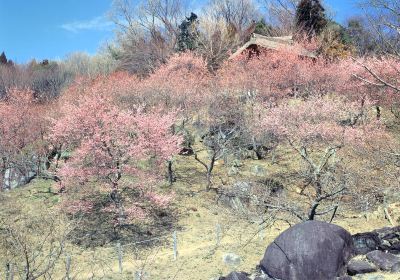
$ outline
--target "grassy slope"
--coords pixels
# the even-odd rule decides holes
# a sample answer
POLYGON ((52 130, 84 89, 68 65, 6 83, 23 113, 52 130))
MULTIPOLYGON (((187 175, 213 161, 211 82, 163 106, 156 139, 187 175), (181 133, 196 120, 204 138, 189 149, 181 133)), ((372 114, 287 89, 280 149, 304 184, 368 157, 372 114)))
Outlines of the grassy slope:
MULTIPOLYGON (((178 220, 175 228, 178 233, 178 260, 173 260, 172 241, 172 230, 166 233, 160 240, 151 242, 147 246, 143 244, 132 244, 124 246, 123 274, 118 274, 118 260, 115 247, 111 244, 90 249, 72 244, 68 244, 67 251, 72 257, 72 265, 71 270, 76 279, 87 279, 91 277, 95 279, 132 279, 136 271, 145 271, 148 279, 190 279, 194 280, 207 279, 224 275, 235 269, 251 272, 259 262, 263 255, 266 247, 278 234, 289 226, 281 221, 262 230, 261 235, 259 225, 223 206, 216 203, 216 195, 212 192, 202 192, 205 185, 205 176, 203 168, 192 158, 178 157, 175 166, 178 179, 170 191, 176 192, 176 198, 173 206, 178 220), (243 261, 237 267, 229 266, 222 261, 225 253, 233 253, 239 255, 243 261), (217 223, 221 229, 221 241, 217 246, 217 223)), ((0 216, 11 217, 17 216, 19 212, 30 213, 39 216, 43 210, 56 212, 59 196, 51 193, 52 185, 50 181, 35 180, 29 186, 0 194, 0 216)), ((268 177, 277 178, 294 168, 297 164, 288 151, 282 150, 278 152, 279 165, 272 165, 270 159, 263 161, 257 161, 247 160, 239 169, 239 173, 233 176, 227 176, 227 169, 221 161, 217 163, 213 181, 215 185, 220 186, 224 185, 228 186, 237 181, 245 181, 255 177, 251 170, 254 165, 258 165, 264 169, 268 177)), ((384 216, 382 207, 369 215, 368 222, 363 213, 351 213, 344 210, 340 212, 336 223, 353 233, 368 231, 390 225, 384 216)), ((400 220, 400 204, 393 204, 390 208, 394 220, 400 220)), ((65 264, 62 262, 56 267, 57 275, 54 279, 61 279, 65 274, 65 264)), ((400 275, 393 275, 385 274, 386 279, 400 279, 400 275)), ((0 253, 0 273, 4 266, 0 253)), ((66 259, 63 255, 62 261, 66 259)))
MULTIPOLYGON (((93 275, 97 278, 103 277, 107 279, 132 279, 133 272, 143 270, 150 276, 146 279, 208 279, 226 274, 233 269, 252 271, 262 257, 266 247, 287 225, 283 223, 278 223, 262 231, 262 234, 257 234, 260 228, 256 223, 250 221, 215 203, 215 195, 211 192, 188 195, 189 191, 200 191, 203 187, 201 168, 192 159, 180 158, 178 162, 178 177, 182 178, 172 187, 177 195, 174 205, 179 217, 178 226, 178 259, 174 262, 172 247, 172 233, 151 246, 146 247, 135 245, 124 246, 124 271, 122 275, 118 274, 118 261, 115 248, 109 245, 91 250, 70 244, 67 249, 72 256, 72 271, 77 274, 77 279, 86 279, 93 275), (229 266, 222 261, 225 253, 235 253, 243 259, 238 267, 229 266), (216 244, 216 228, 218 223, 221 228, 221 240, 219 245, 216 244)), ((29 186, 4 193, 3 201, 8 201, 0 207, 2 215, 12 212, 13 205, 20 207, 22 211, 27 211, 34 213, 57 204, 58 196, 50 194, 51 186, 51 181, 33 181, 29 186)), ((368 223, 363 215, 355 214, 341 215, 337 223, 353 233, 365 231, 389 225, 383 216, 381 210, 370 215, 368 223)), ((243 167, 239 176, 245 178, 252 175, 247 168, 243 167)), ((223 171, 223 165, 219 162, 215 175, 215 181, 223 171)), ((58 268, 61 277, 65 270, 61 263, 58 268)), ((386 275, 390 279, 398 279, 398 275, 386 275)), ((267 163, 262 163, 267 170, 273 171, 267 163)), ((400 214, 395 212, 396 219, 400 214)))

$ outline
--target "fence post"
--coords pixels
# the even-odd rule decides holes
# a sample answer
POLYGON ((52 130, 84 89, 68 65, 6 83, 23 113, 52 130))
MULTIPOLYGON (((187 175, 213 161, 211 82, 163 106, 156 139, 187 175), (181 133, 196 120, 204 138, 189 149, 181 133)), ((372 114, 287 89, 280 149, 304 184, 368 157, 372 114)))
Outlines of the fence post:
POLYGON ((14 275, 13 271, 13 267, 12 263, 7 263, 6 266, 6 280, 13 280, 14 275))
POLYGON ((118 240, 117 247, 118 258, 119 270, 120 275, 123 271, 123 255, 121 243, 118 240))
POLYGON ((265 236, 265 232, 264 231, 265 229, 263 223, 263 219, 261 219, 261 222, 259 224, 259 237, 261 241, 263 241, 265 236))
POLYGON ((70 280, 70 276, 71 260, 71 256, 68 254, 67 253, 66 260, 66 280, 70 280))
POLYGON ((221 234, 222 236, 221 232, 222 234, 221 226, 218 222, 216 225, 216 245, 219 246, 221 241, 221 234))
POLYGON ((277 163, 276 158, 276 153, 274 147, 271 152, 272 156, 272 164, 276 164, 277 163))
POLYGON ((177 244, 177 233, 178 232, 174 231, 173 236, 173 252, 174 260, 177 260, 178 253, 177 244))
POLYGON ((5 280, 9 280, 9 263, 6 263, 5 268, 5 280))

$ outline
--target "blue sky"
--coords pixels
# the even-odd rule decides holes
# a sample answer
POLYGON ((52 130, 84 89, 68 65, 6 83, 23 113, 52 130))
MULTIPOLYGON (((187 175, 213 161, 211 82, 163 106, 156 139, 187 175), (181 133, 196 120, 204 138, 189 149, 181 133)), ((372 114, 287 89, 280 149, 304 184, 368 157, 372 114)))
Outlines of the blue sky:
MULTIPOLYGON (((24 63, 34 58, 38 60, 63 58, 66 54, 77 51, 84 51, 92 54, 96 52, 101 45, 113 39, 113 24, 106 19, 113 0, 0 0, 0 52, 4 50, 8 58, 19 63, 24 63)), ((353 1, 349 0, 324 0, 336 13, 336 19, 342 23, 347 17, 355 13, 353 1)))

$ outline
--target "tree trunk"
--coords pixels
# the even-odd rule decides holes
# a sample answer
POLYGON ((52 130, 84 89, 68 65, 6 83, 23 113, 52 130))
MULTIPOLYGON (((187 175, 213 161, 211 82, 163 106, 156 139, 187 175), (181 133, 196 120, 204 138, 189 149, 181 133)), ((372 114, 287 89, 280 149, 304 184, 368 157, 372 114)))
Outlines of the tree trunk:
POLYGON ((122 200, 120 194, 118 190, 118 185, 117 183, 113 183, 113 189, 110 196, 111 196, 112 202, 113 200, 115 206, 118 211, 117 218, 117 222, 114 228, 115 239, 118 240, 120 239, 120 234, 123 223, 124 217, 124 213, 123 209, 122 200))
POLYGON ((209 165, 207 169, 207 182, 206 191, 209 191, 211 189, 212 181, 212 173, 215 163, 216 157, 216 153, 214 153, 212 157, 209 165))
POLYGON ((376 116, 377 120, 380 120, 381 116, 381 108, 378 106, 376 106, 376 116))
POLYGON ((168 170, 168 182, 170 186, 172 186, 174 181, 175 181, 175 178, 172 167, 173 164, 172 160, 168 160, 167 162, 168 170))
POLYGON ((263 158, 261 151, 261 146, 256 144, 255 138, 253 136, 253 151, 255 152, 257 159, 258 160, 262 160, 263 158))
POLYGON ((314 203, 310 210, 308 217, 308 220, 314 220, 316 215, 316 211, 319 205, 319 203, 314 203))
POLYGON ((7 168, 7 163, 6 165, 7 159, 8 158, 3 157, 2 160, 0 175, 1 176, 0 181, 0 191, 1 191, 5 190, 6 186, 5 185, 5 176, 7 168))

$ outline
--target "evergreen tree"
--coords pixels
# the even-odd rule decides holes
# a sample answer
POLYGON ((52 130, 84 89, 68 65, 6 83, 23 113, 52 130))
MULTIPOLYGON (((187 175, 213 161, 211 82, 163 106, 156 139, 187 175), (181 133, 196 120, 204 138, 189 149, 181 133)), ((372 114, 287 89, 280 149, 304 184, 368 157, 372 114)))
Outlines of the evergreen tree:
POLYGON ((296 27, 298 32, 303 33, 310 37, 315 35, 319 35, 323 30, 326 26, 328 21, 327 21, 324 8, 321 4, 319 0, 301 0, 297 8, 296 15, 296 27))
POLYGON ((198 30, 197 25, 198 21, 197 20, 198 16, 196 14, 192 13, 191 13, 190 17, 186 18, 181 24, 179 27, 178 44, 177 49, 182 52, 185 51, 190 50, 194 50, 197 48, 199 31, 198 30))
POLYGON ((273 27, 270 25, 266 23, 264 19, 262 19, 256 23, 254 33, 255 33, 266 36, 272 36, 273 31, 273 27))
POLYGON ((6 56, 4 52, 2 52, 0 56, 0 65, 6 65, 8 61, 6 56))
POLYGON ((347 24, 346 31, 349 37, 351 42, 357 49, 359 55, 363 55, 376 52, 379 50, 379 36, 374 31, 363 18, 354 17, 354 18, 349 19, 347 24))

